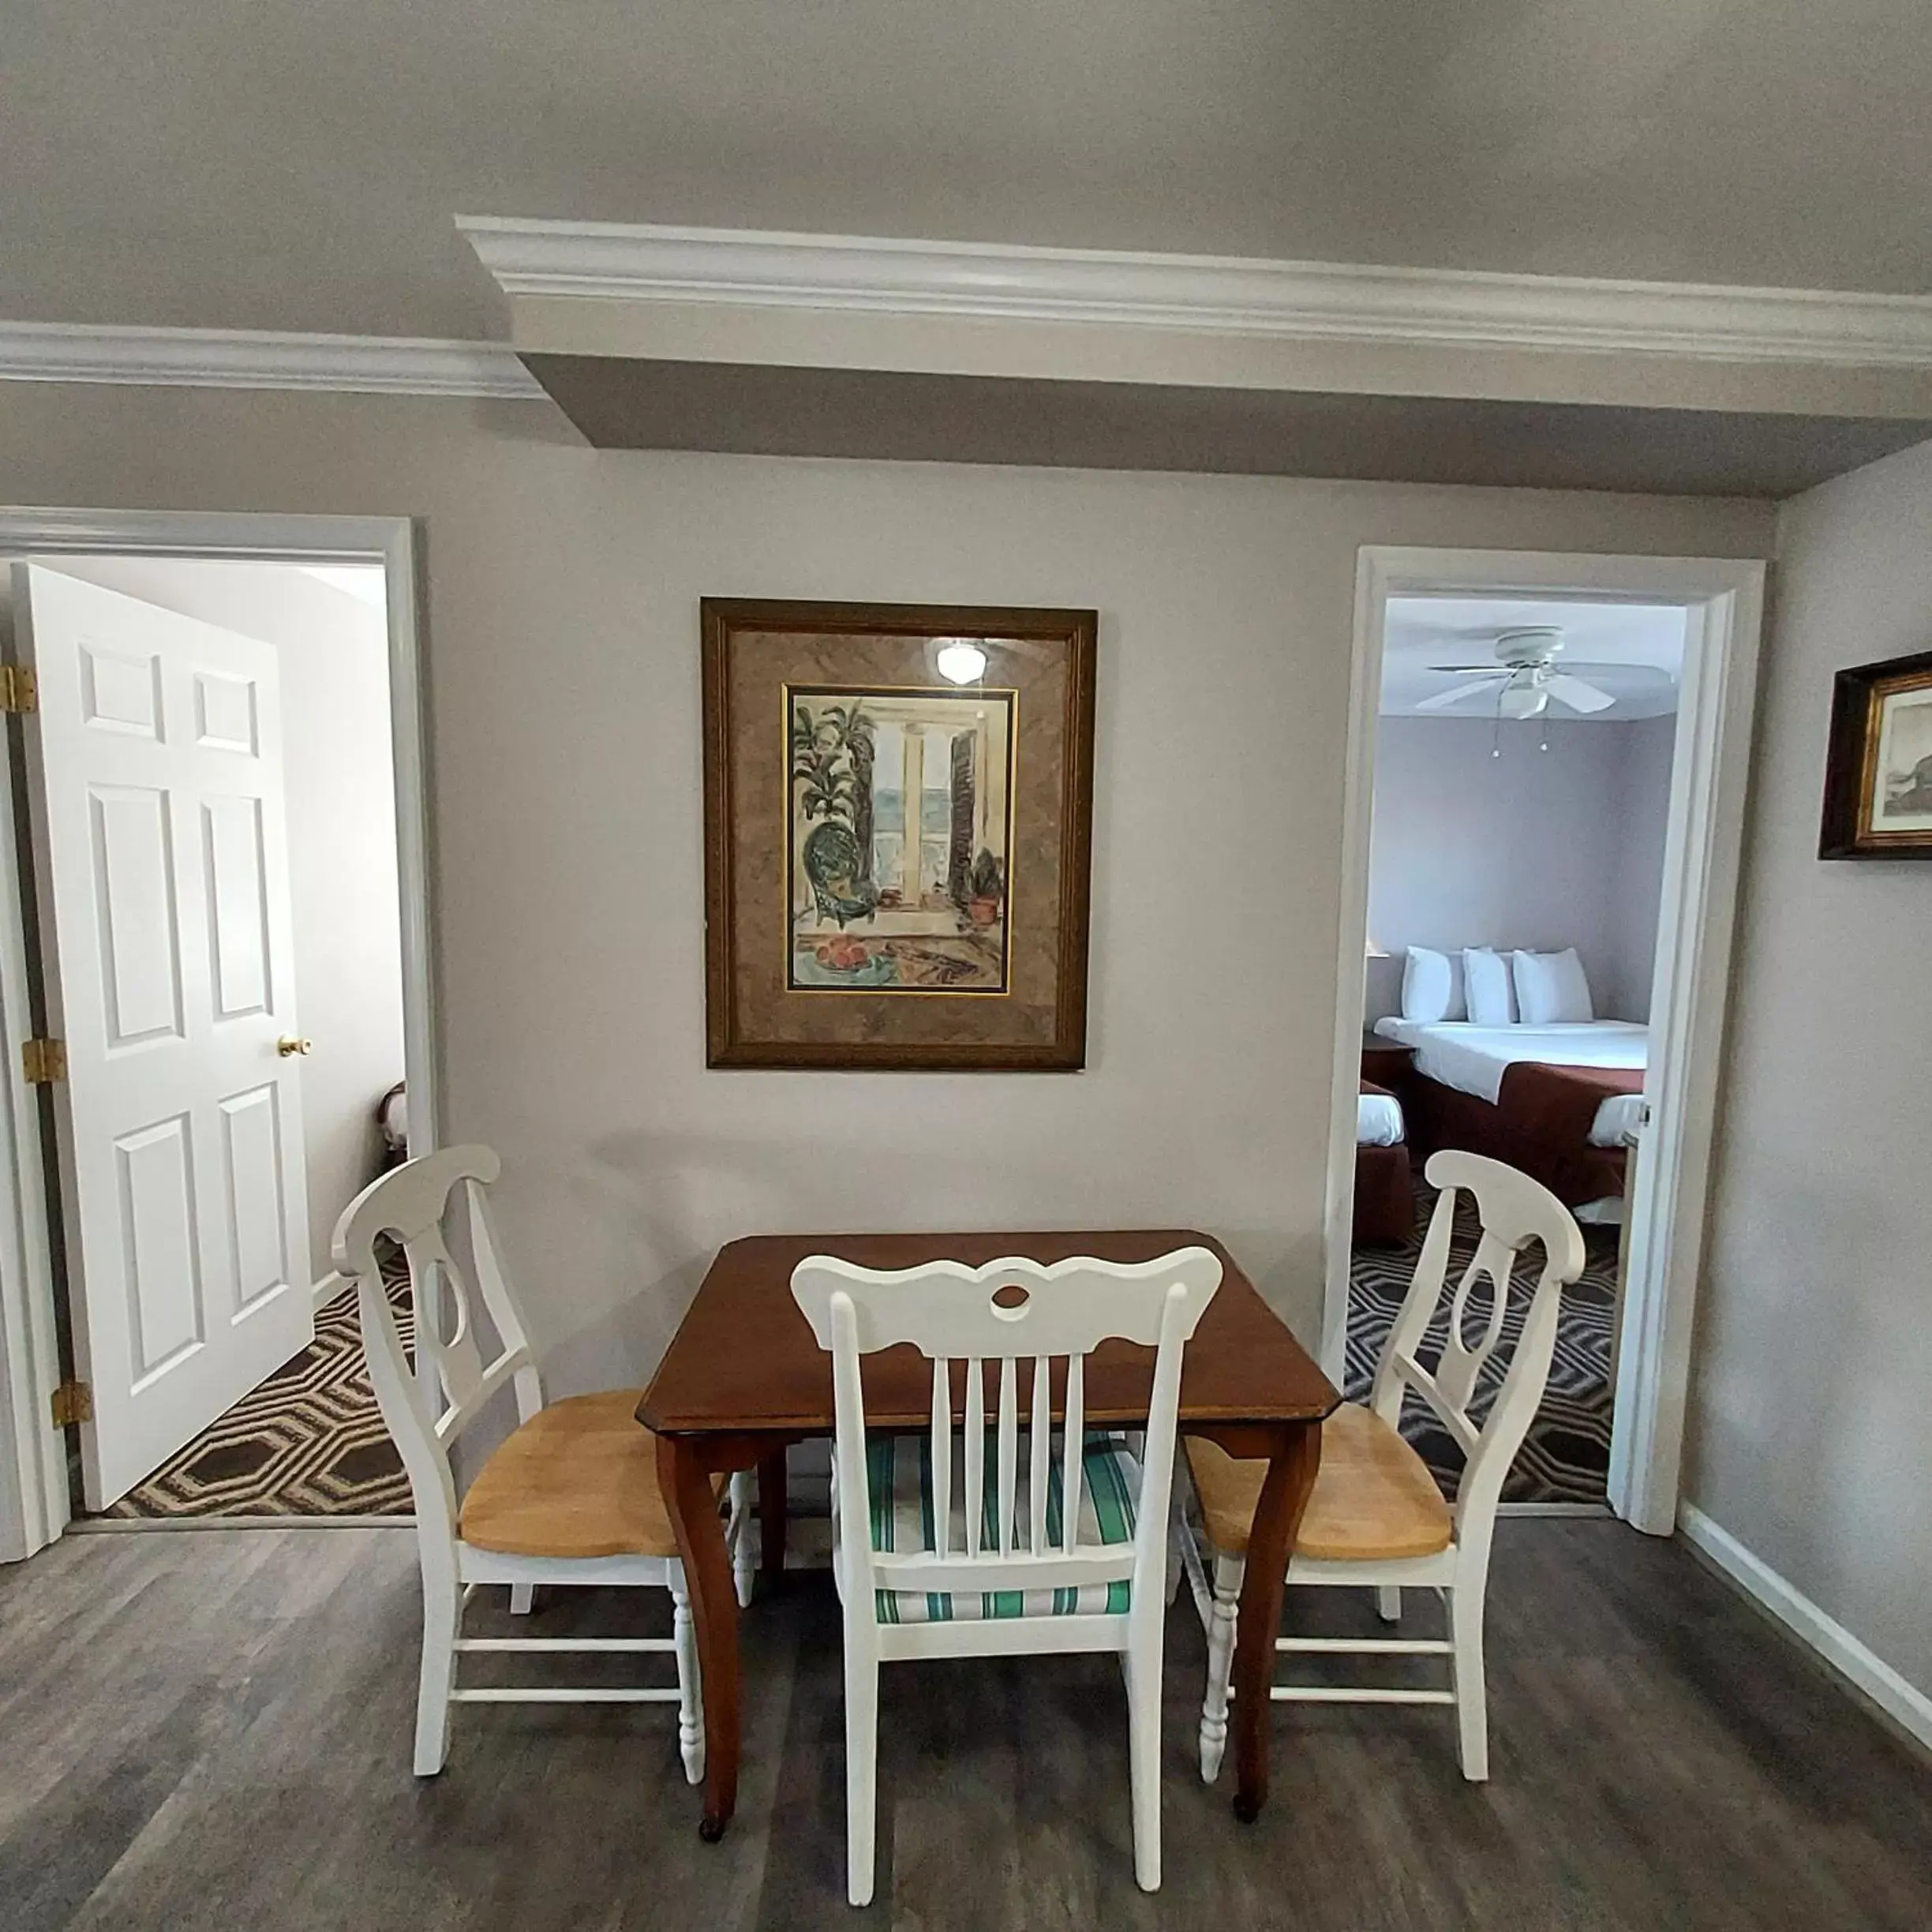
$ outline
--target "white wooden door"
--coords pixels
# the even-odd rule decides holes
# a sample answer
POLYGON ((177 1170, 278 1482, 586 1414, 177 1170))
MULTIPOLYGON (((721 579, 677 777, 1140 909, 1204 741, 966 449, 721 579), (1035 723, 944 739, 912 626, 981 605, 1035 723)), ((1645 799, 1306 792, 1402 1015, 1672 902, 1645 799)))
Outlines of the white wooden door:
POLYGON ((271 647, 34 565, 12 567, 18 650, 39 676, 38 713, 27 722, 49 1029, 66 1043, 66 1080, 54 1090, 76 1361, 92 1393, 93 1420, 81 1428, 86 1503, 96 1510, 112 1503, 313 1339, 299 1056, 279 1050, 298 1036, 282 773, 278 661, 271 647))

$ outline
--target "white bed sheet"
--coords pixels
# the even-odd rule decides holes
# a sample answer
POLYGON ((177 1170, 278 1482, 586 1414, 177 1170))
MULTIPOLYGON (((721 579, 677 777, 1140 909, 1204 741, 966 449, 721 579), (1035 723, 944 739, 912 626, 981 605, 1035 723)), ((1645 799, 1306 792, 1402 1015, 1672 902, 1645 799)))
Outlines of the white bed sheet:
POLYGON ((1358 1096, 1358 1119, 1357 1145, 1385 1146, 1400 1144, 1405 1139, 1405 1124, 1399 1101, 1392 1094, 1362 1094, 1358 1096))
MULTIPOLYGON (((1637 1023, 1608 1020, 1544 1026, 1481 1027, 1462 1022, 1419 1023, 1390 1017, 1377 1020, 1374 1031, 1413 1050, 1416 1071, 1456 1090, 1496 1104, 1504 1073, 1511 1065, 1522 1061, 1629 1070, 1647 1069, 1648 1028, 1637 1023)), ((1641 1122, 1643 1095, 1611 1095, 1601 1103, 1588 1138, 1593 1146, 1614 1147, 1626 1145, 1641 1122)))

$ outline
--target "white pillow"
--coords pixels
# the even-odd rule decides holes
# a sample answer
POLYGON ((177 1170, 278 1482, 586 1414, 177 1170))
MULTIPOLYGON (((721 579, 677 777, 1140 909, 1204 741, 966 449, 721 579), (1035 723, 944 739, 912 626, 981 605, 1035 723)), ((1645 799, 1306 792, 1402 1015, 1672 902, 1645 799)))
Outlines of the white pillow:
POLYGON ((1404 1020, 1426 1024, 1462 1019, 1466 1010, 1459 961, 1450 953, 1410 945, 1406 950, 1402 994, 1402 1014, 1404 1020))
POLYGON ((1517 1019, 1516 1002, 1512 990, 1508 960, 1491 948, 1465 949, 1462 957, 1468 1013, 1470 1021, 1477 1025, 1492 1027, 1514 1024, 1517 1019))
POLYGON ((1521 1020, 1526 1025, 1590 1023, 1596 1018, 1586 971, 1574 948, 1559 953, 1542 954, 1518 950, 1512 955, 1513 972, 1521 1020))

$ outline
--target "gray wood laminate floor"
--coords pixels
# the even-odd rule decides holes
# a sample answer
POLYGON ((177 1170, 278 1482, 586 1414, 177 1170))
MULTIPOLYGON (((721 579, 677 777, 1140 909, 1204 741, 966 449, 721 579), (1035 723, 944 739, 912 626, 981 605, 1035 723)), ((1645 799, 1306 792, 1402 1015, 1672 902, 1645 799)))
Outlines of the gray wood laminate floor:
MULTIPOLYGON (((445 1774, 420 1784, 408 1771, 417 1612, 413 1536, 402 1530, 247 1530, 76 1537, 0 1578, 0 1924, 13 1932, 59 1927, 358 1928, 774 1932, 796 1927, 1200 1929, 1551 1928, 1913 1928, 1932 1926, 1932 1775, 1684 1552, 1604 1522, 1516 1520, 1500 1526, 1491 1604, 1494 1780, 1462 1784, 1446 1713, 1427 1709, 1276 1707, 1275 1799, 1259 1825, 1243 1828, 1193 1764, 1203 1644, 1184 1603, 1170 1626, 1163 1892, 1145 1897, 1131 1880, 1123 1701, 1114 1666, 1100 1658, 895 1666, 884 1677, 878 1902, 862 1916, 844 1907, 840 1670, 836 1606, 822 1578, 802 1578, 745 1617, 747 1752, 739 1818, 722 1845, 702 1844, 666 1707, 461 1707, 445 1774)), ((537 1632, 665 1626, 661 1593, 555 1597, 537 1615, 537 1632)), ((1304 1616, 1368 1618, 1351 1593, 1327 1593, 1304 1616)), ((509 1626, 495 1601, 472 1610, 477 1630, 509 1626)))

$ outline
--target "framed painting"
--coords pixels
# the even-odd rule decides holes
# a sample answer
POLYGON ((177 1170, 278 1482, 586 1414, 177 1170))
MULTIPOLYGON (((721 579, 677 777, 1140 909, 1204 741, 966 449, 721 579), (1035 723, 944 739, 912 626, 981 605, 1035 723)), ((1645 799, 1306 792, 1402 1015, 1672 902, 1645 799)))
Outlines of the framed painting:
POLYGON ((1840 671, 1835 680, 1819 856, 1826 859, 1932 859, 1932 652, 1840 671))
POLYGON ((713 1067, 1076 1071, 1084 1064, 1096 614, 1090 611, 705 599, 702 605, 705 768, 708 1061, 713 1067))

